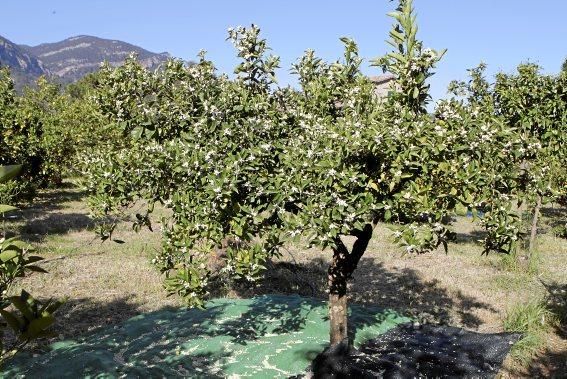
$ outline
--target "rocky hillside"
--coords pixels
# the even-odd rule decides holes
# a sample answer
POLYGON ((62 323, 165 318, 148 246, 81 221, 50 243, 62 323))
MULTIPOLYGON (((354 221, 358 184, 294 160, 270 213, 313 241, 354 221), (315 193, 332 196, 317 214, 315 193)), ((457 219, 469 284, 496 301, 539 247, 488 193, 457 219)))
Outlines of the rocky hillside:
POLYGON ((116 40, 111 40, 90 36, 75 36, 56 43, 46 43, 35 46, 21 46, 44 63, 45 67, 56 77, 60 78, 64 82, 73 82, 87 74, 97 70, 101 62, 106 61, 113 65, 120 65, 130 53, 134 52, 145 67, 153 68, 170 58, 169 53, 154 53, 128 43, 116 40))
POLYGON ((0 66, 8 66, 18 87, 31 83, 41 75, 50 75, 49 71, 45 67, 45 66, 40 60, 27 50, 5 38, 0 35, 0 66))
POLYGON ((115 66, 122 64, 127 56, 131 53, 136 53, 143 66, 151 69, 155 68, 170 58, 170 53, 154 53, 134 45, 122 41, 105 39, 91 36, 78 36, 69 38, 59 42, 42 44, 35 46, 18 45, 1 36, 0 37, 0 66, 7 66, 11 69, 12 75, 18 89, 33 83, 40 75, 46 75, 62 83, 68 83, 76 81, 84 76, 97 70, 102 62, 106 61, 115 66))

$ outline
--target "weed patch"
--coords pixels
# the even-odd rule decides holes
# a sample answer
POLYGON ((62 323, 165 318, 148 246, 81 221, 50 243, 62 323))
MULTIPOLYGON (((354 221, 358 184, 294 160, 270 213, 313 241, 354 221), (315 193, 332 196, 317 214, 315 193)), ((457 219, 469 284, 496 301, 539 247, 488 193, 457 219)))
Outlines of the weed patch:
POLYGON ((523 365, 529 364, 535 353, 543 347, 546 335, 558 322, 557 316, 549 309, 544 301, 531 301, 527 303, 515 305, 509 309, 503 322, 503 327, 506 332, 518 332, 524 335, 519 342, 515 344, 511 352, 512 357, 523 365))

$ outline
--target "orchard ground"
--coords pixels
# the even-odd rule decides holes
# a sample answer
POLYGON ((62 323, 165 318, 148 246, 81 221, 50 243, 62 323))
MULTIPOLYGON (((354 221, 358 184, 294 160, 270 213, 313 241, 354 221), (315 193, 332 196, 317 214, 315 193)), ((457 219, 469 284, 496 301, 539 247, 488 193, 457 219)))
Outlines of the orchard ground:
MULTIPOLYGON (((444 323, 480 332, 501 332, 507 314, 515 307, 542 300, 548 292, 542 283, 551 283, 561 290, 567 289, 567 241, 553 236, 550 229, 558 219, 567 217, 567 208, 545 208, 535 255, 531 263, 521 256, 516 259, 497 255, 481 256, 482 246, 476 241, 482 238, 482 231, 468 217, 456 216, 457 241, 450 245, 448 254, 441 250, 423 255, 404 254, 399 247, 391 243, 391 233, 386 225, 379 225, 367 252, 359 264, 350 292, 352 302, 390 308, 423 321, 444 323)), ((114 235, 126 243, 100 242, 94 234, 85 198, 77 186, 68 183, 64 189, 43 191, 34 203, 6 221, 5 228, 33 244, 45 260, 41 265, 50 273, 33 275, 18 283, 39 298, 48 298, 55 293, 68 299, 58 313, 57 339, 72 338, 97 328, 118 323, 141 313, 172 307, 183 306, 182 300, 174 296, 168 297, 162 286, 163 279, 149 261, 160 246, 159 217, 155 217, 154 231, 133 232, 129 220, 122 220, 114 235)), ((218 288, 218 296, 245 297, 269 293, 294 293, 326 299, 326 273, 331 254, 325 255, 316 250, 304 250, 289 245, 279 260, 269 263, 268 278, 253 288, 237 285, 229 289, 218 288)), ((567 372, 567 334, 564 325, 556 325, 544 333, 543 342, 533 358, 509 358, 505 363, 503 377, 532 376, 545 376, 567 372)), ((44 341, 30 348, 41 349, 44 341)))

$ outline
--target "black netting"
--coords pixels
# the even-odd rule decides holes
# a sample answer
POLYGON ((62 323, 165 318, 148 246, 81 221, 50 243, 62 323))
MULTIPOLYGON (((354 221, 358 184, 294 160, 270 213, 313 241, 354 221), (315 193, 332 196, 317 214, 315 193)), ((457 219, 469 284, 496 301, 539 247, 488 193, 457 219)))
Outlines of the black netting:
POLYGON ((365 342, 359 349, 349 348, 346 343, 340 344, 326 350, 313 361, 310 374, 315 378, 461 378, 465 377, 484 378, 491 378, 495 376, 512 346, 522 336, 512 333, 484 334, 467 331, 456 327, 424 325, 403 324, 376 338, 365 342))

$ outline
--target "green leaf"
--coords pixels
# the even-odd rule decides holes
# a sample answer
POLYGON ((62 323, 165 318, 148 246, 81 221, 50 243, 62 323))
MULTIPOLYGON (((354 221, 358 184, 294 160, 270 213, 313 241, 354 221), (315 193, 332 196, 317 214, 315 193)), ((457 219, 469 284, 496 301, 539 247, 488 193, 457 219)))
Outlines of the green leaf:
POLYGON ((0 166, 0 183, 3 183, 15 177, 21 171, 22 165, 8 165, 6 166, 0 166))
POLYGON ((63 303, 67 300, 61 301, 56 301, 50 300, 41 308, 40 313, 45 316, 52 314, 63 305, 63 303))
POLYGON ((0 204, 0 213, 5 213, 10 212, 16 210, 18 210, 18 208, 10 205, 0 204))
POLYGON ((50 315, 48 316, 43 316, 32 320, 29 325, 26 331, 21 335, 27 339, 33 339, 39 337, 43 331, 51 326, 55 322, 55 318, 50 315))
POLYGON ((393 191, 394 187, 395 189, 396 183, 397 182, 393 181, 391 183, 390 181, 389 190, 392 191, 393 191))
POLYGON ((12 250, 7 250, 9 251, 4 251, 1 253, 0 254, 0 261, 5 262, 7 262, 11 260, 20 255, 20 252, 12 250))
POLYGON ((5 241, 4 240, 3 249, 7 250, 11 249, 19 251, 28 250, 33 250, 33 248, 27 243, 23 241, 19 240, 14 237, 5 241))
POLYGON ((136 140, 139 139, 143 136, 144 130, 144 128, 140 126, 136 126, 131 132, 131 136, 136 140))
POLYGON ((419 97, 419 89, 418 87, 414 87, 412 96, 415 100, 416 99, 419 97))

